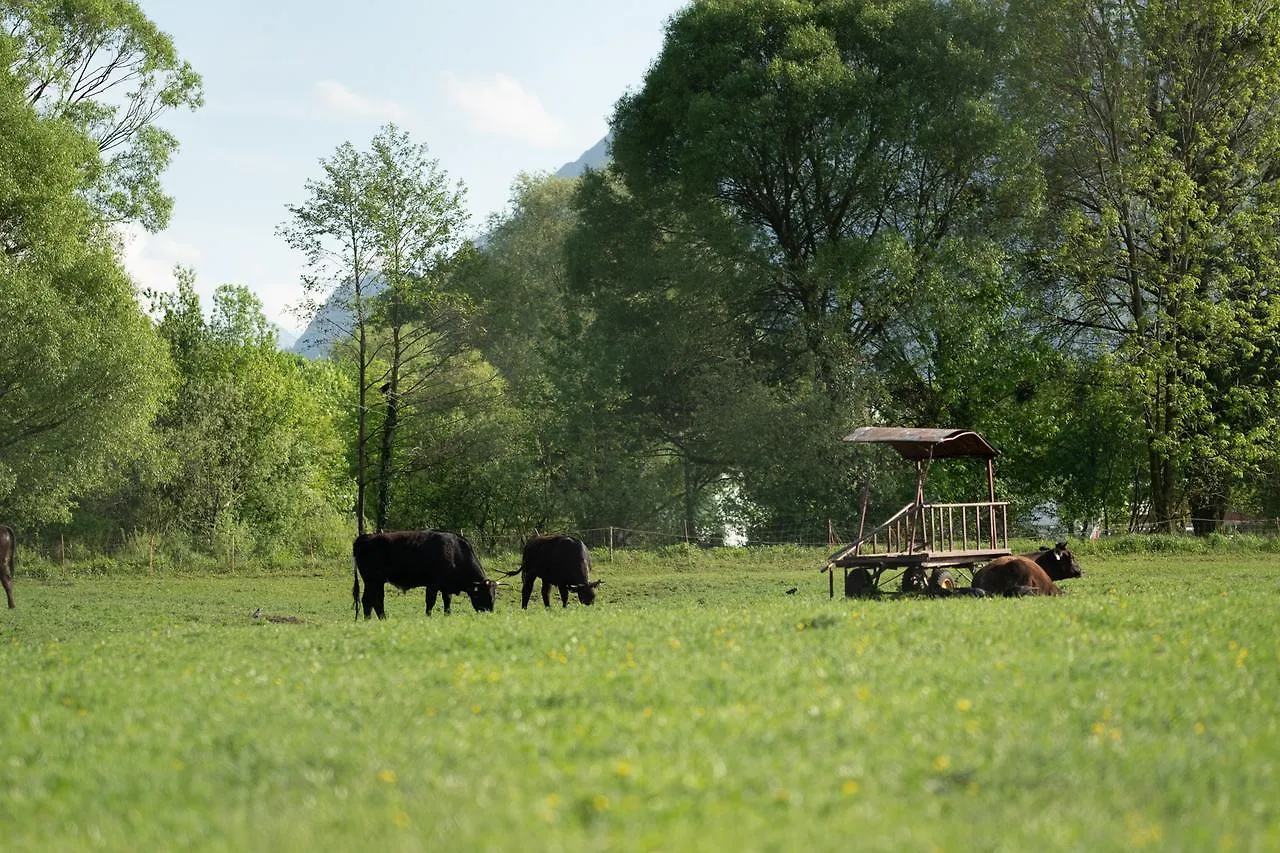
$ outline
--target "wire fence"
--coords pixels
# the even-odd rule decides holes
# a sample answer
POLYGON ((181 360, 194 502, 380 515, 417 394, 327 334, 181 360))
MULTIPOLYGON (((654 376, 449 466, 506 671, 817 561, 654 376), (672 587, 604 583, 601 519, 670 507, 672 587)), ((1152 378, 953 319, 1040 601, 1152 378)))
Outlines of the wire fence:
MULTIPOLYGON (((295 546, 274 554, 263 551, 261 542, 240 541, 233 537, 194 548, 188 537, 145 531, 119 531, 110 537, 57 535, 28 539, 22 545, 29 555, 52 565, 89 564, 102 560, 121 561, 148 569, 161 565, 177 568, 220 567, 233 572, 240 566, 296 566, 300 562, 319 567, 350 556, 350 538, 340 534, 328 537, 326 542, 305 544, 300 554, 295 546)), ((542 530, 537 532, 571 535, 582 540, 593 551, 610 553, 617 551, 654 551, 678 547, 756 547, 787 546, 837 549, 856 541, 860 527, 858 520, 827 520, 811 524, 752 528, 720 527, 699 530, 671 529, 644 529, 620 525, 583 529, 542 530)), ((1156 534, 1192 537, 1206 533, 1280 538, 1280 518, 1229 518, 1225 520, 1184 518, 1167 525, 1146 520, 1138 525, 1128 523, 1105 528, 1102 524, 1076 525, 1071 530, 1010 520, 1009 535, 1015 539, 1096 539, 1135 534, 1156 534)), ((463 529, 458 532, 470 539, 485 557, 520 553, 530 534, 497 534, 463 529)))

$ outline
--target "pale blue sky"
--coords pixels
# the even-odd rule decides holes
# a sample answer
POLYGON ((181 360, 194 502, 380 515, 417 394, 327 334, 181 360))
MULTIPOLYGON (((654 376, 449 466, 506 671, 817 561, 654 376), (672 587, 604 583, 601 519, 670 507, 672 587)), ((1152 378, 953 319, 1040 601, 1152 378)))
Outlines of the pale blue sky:
POLYGON ((144 12, 173 38, 181 55, 204 77, 205 106, 194 113, 168 112, 159 122, 178 136, 181 147, 163 181, 176 203, 170 227, 156 236, 133 230, 126 248, 126 263, 141 287, 170 287, 175 262, 194 268, 203 298, 221 283, 245 284, 263 300, 268 316, 292 332, 302 324, 287 309, 298 300, 301 259, 274 234, 289 205, 304 200, 304 181, 319 174, 318 161, 346 140, 364 149, 382 124, 392 120, 428 146, 443 170, 466 185, 473 231, 506 205, 513 179, 521 172, 554 171, 602 138, 617 97, 638 87, 661 47, 665 21, 686 3, 681 0, 467 0, 460 2, 293 0, 139 0, 144 12))

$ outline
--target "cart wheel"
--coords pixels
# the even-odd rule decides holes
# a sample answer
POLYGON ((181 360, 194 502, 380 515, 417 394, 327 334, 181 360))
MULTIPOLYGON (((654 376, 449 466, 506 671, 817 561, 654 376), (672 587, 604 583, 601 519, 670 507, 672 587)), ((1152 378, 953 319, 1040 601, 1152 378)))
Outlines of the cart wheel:
POLYGON ((915 566, 906 569, 903 574, 901 584, 901 589, 903 593, 927 591, 928 586, 925 571, 923 567, 915 566))
POLYGON ((931 592, 946 594, 955 589, 957 585, 953 574, 947 569, 938 568, 933 571, 929 581, 929 588, 931 592))
POLYGON ((864 597, 874 593, 875 587, 870 571, 865 568, 856 568, 845 575, 845 597, 864 597))

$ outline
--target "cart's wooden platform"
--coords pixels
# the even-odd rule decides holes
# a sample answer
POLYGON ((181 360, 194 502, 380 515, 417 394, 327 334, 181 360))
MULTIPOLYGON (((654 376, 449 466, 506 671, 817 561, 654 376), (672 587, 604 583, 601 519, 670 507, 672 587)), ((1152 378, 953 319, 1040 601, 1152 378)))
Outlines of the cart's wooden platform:
POLYGON ((1005 547, 994 549, 933 551, 918 551, 907 553, 852 554, 831 560, 830 565, 845 568, 865 567, 870 568, 907 568, 911 567, 934 568, 970 567, 1013 553, 1005 547))

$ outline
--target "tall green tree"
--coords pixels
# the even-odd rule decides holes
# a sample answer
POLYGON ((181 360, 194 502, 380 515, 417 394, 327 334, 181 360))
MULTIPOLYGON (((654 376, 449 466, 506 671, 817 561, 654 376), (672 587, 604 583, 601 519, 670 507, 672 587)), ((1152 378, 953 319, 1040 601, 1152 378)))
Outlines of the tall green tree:
MULTIPOLYGON (((624 438, 631 453, 649 460, 650 473, 668 484, 655 510, 694 535, 699 531, 700 512, 716 488, 739 478, 746 449, 741 424, 754 421, 749 411, 760 406, 760 371, 750 366, 750 322, 733 299, 755 270, 731 253, 740 246, 732 224, 721 217, 716 239, 708 239, 712 224, 702 220, 700 230, 690 226, 697 219, 676 206, 641 202, 616 180, 602 173, 588 173, 582 180, 576 201, 578 226, 568 243, 571 291, 581 302, 582 333, 559 363, 585 374, 586 381, 559 379, 568 399, 573 387, 592 394, 573 408, 625 424, 624 438)), ((608 483, 608 490, 623 490, 623 483, 608 483)))
POLYGON ((18 60, 20 45, 6 32, 0 32, 0 239, 0 451, 0 511, 22 527, 65 518, 80 496, 102 484, 112 466, 136 451, 173 375, 162 343, 137 303, 133 286, 119 264, 118 249, 99 212, 85 199, 85 189, 93 182, 98 162, 97 147, 72 124, 40 115, 30 104, 22 81, 7 70, 18 60))
POLYGON ((947 241, 987 242, 986 230, 1011 216, 1033 195, 1022 181, 1026 164, 1025 139, 998 108, 995 96, 1004 48, 998 16, 978 3, 781 0, 705 0, 686 7, 670 21, 662 52, 639 91, 620 100, 614 118, 613 157, 629 188, 642 198, 656 187, 673 187, 696 203, 717 202, 751 232, 755 247, 770 260, 769 286, 741 297, 751 305, 763 337, 776 347, 775 362, 818 379, 838 395, 844 366, 891 341, 900 310, 924 299, 942 300, 922 288, 949 285, 948 267, 936 263, 947 241))
POLYGON ((200 77, 178 54, 171 38, 156 27, 134 0, 10 0, 0 5, 0 40, 12 46, 0 63, 22 92, 23 99, 41 118, 66 124, 94 144, 99 154, 81 191, 109 223, 137 222, 153 232, 164 227, 172 210, 172 199, 165 194, 159 178, 177 147, 177 139, 156 122, 167 109, 199 107, 203 97, 200 77))
POLYGON ((483 388, 494 416, 483 418, 485 441, 500 442, 504 451, 475 459, 467 481, 494 483, 486 503, 492 527, 522 537, 535 530, 580 529, 587 527, 576 509, 590 505, 598 496, 569 474, 589 453, 575 441, 577 427, 585 413, 562 394, 560 353, 574 348, 579 309, 569 290, 566 245, 577 221, 574 199, 578 180, 523 173, 513 182, 508 209, 489 218, 482 243, 455 271, 454 282, 474 304, 474 321, 470 324, 471 342, 500 376, 500 383, 483 388))
POLYGON ((341 145, 331 157, 320 159, 323 178, 306 180, 307 199, 302 204, 288 206, 292 218, 277 229, 288 245, 304 254, 308 269, 301 282, 308 297, 301 308, 321 323, 324 336, 354 349, 355 391, 354 512, 359 533, 365 533, 369 426, 370 357, 370 290, 380 287, 376 279, 380 265, 372 224, 373 212, 368 188, 373 180, 365 158, 349 142, 341 145))
POLYGON ((320 159, 325 178, 307 181, 308 201, 289 208, 293 218, 278 229, 288 243, 305 254, 310 268, 303 285, 326 303, 313 300, 311 307, 323 321, 339 346, 351 346, 356 373, 355 509, 359 531, 365 528, 367 491, 371 483, 376 488, 375 525, 380 530, 386 525, 394 470, 395 433, 407 401, 417 389, 402 387, 407 364, 416 361, 442 361, 457 345, 462 305, 440 286, 447 268, 464 248, 460 233, 466 221, 461 184, 452 184, 424 146, 414 144, 405 132, 389 124, 376 135, 369 151, 362 152, 345 142, 332 157, 320 159), (375 389, 384 399, 378 415, 381 436, 371 477, 371 398, 375 389))
POLYGON ((410 405, 432 370, 418 372, 416 380, 406 384, 407 372, 421 362, 441 363, 462 347, 462 306, 441 284, 463 246, 462 230, 467 222, 463 185, 452 183, 425 146, 413 143, 407 133, 388 125, 373 139, 368 157, 372 182, 368 188, 374 249, 381 260, 380 275, 386 287, 378 297, 377 321, 386 332, 386 351, 377 355, 386 362, 379 388, 385 402, 377 460, 375 529, 383 530, 387 525, 395 463, 395 436, 405 405, 410 405))
POLYGON ((579 180, 523 173, 513 183, 508 210, 492 216, 486 225, 482 251, 475 252, 458 272, 458 281, 476 305, 475 343, 510 382, 513 390, 532 406, 539 402, 532 396, 544 393, 548 358, 557 340, 564 336, 573 306, 570 301, 565 246, 579 219, 574 203, 579 180))
POLYGON ((1269 3, 1222 0, 1201 4, 1124 0, 1079 4, 1049 0, 1013 6, 1013 29, 1020 41, 1019 78, 1026 111, 1039 117, 1055 220, 1034 273, 1053 296, 1066 346, 1080 353, 1113 356, 1118 384, 1132 394, 1135 430, 1144 438, 1151 515, 1166 528, 1176 524, 1185 506, 1211 526, 1247 482, 1274 468, 1274 439, 1280 374, 1274 342, 1280 333, 1277 288, 1280 156, 1280 18, 1269 3))

